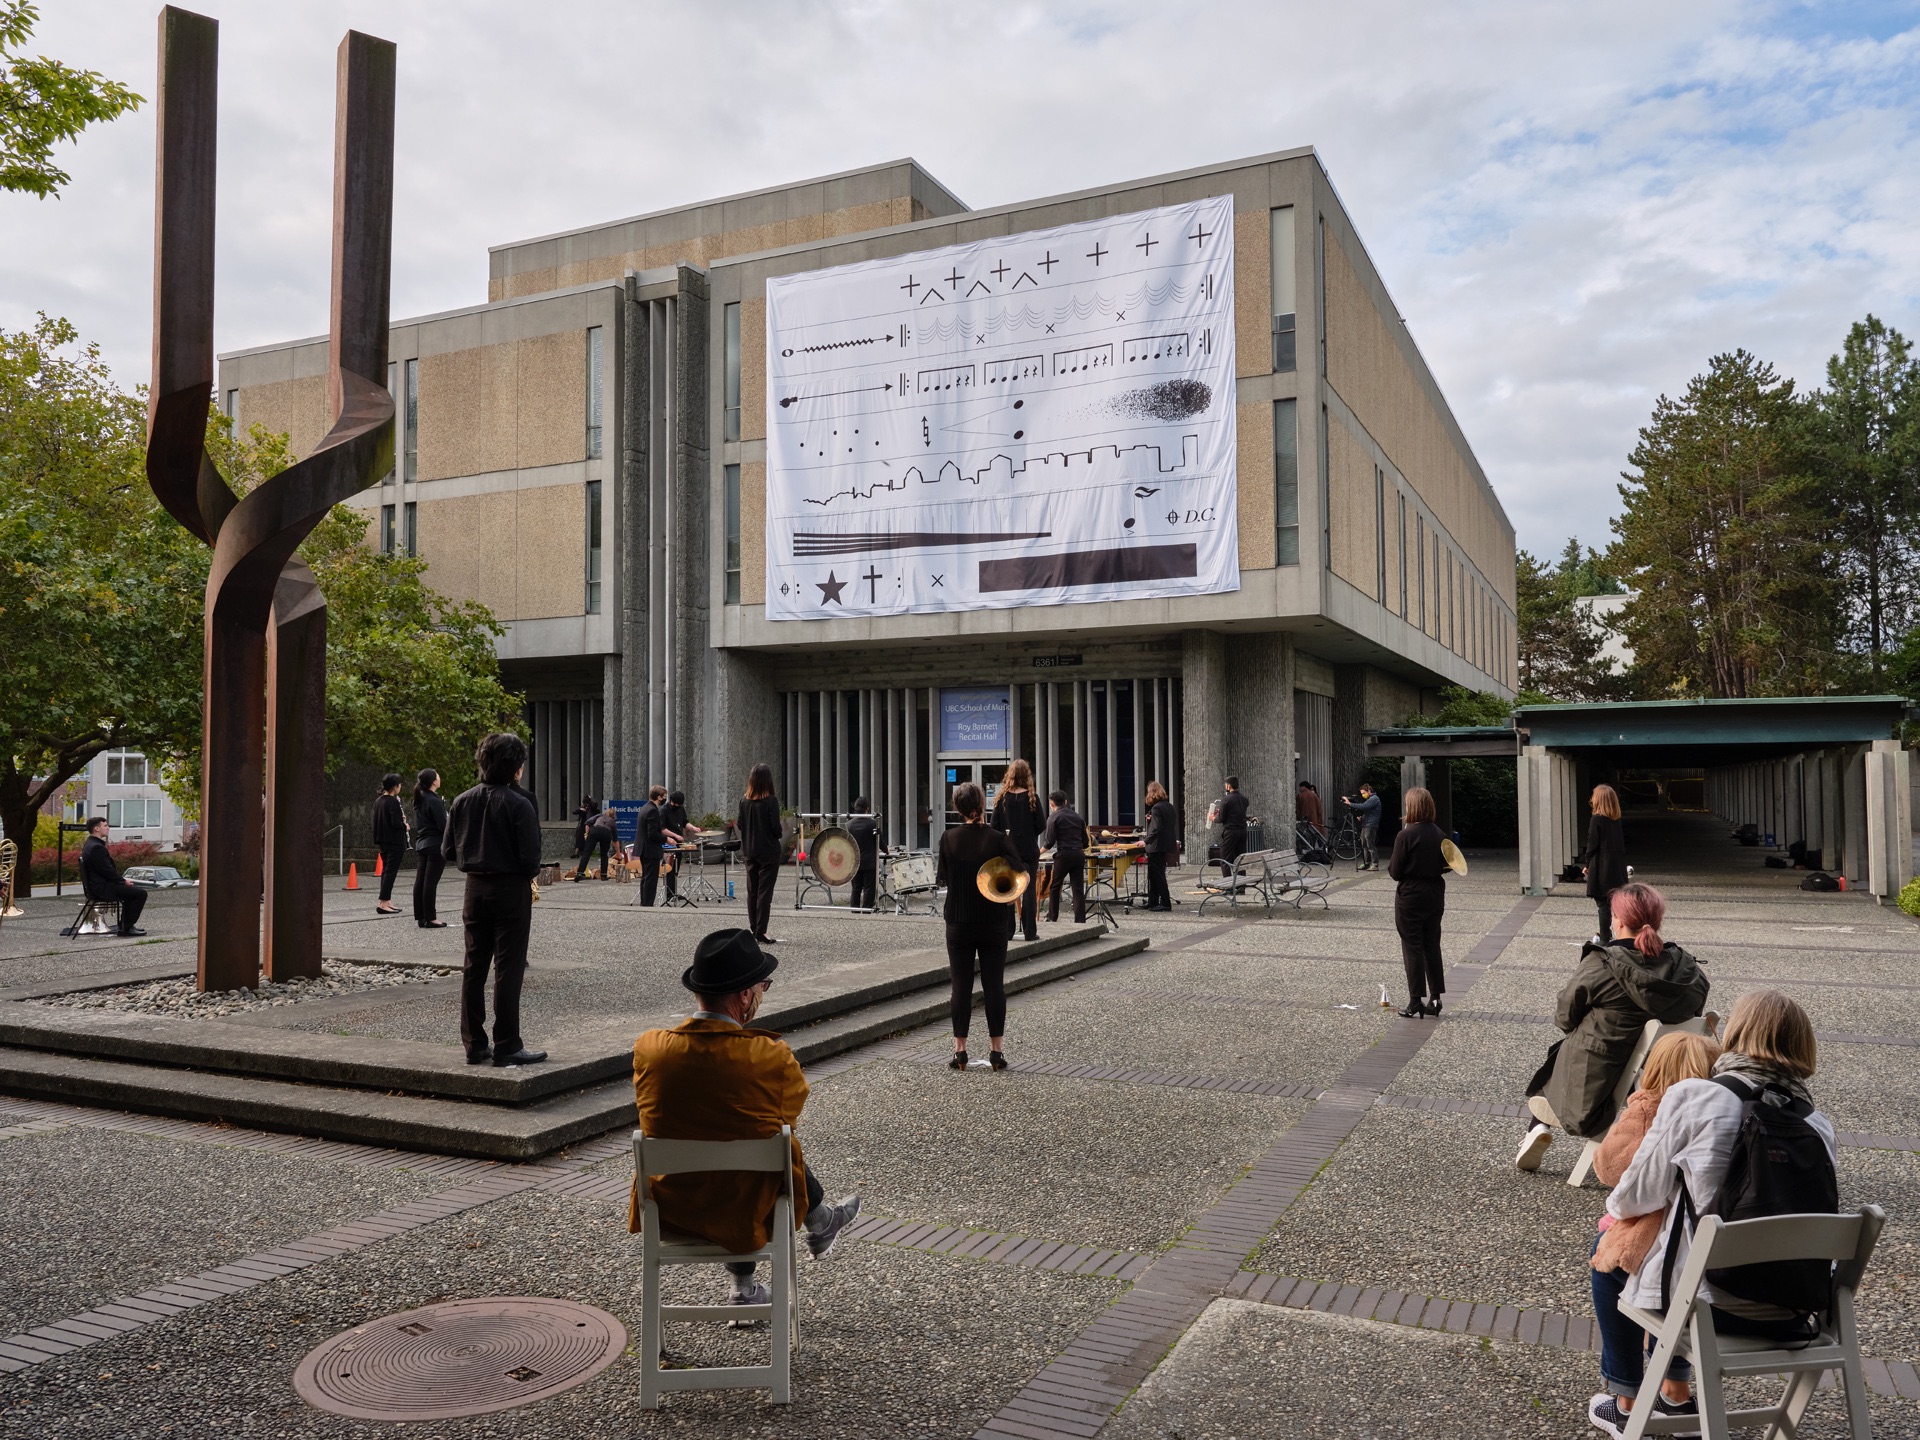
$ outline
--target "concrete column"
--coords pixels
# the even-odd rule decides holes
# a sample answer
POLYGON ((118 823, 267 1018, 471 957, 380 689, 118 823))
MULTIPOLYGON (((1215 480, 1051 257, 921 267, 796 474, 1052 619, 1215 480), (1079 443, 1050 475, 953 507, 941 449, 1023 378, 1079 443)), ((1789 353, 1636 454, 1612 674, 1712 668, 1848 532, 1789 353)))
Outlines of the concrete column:
MULTIPOLYGON (((1400 757, 1400 784, 1402 796, 1412 788, 1425 787, 1427 783, 1426 762, 1422 757, 1411 755, 1400 757)), ((1521 806, 1523 815, 1525 807, 1521 806)))
POLYGON ((1191 631, 1182 636, 1182 708, 1183 752, 1181 762, 1185 841, 1189 858, 1197 862, 1205 860, 1210 832, 1206 816, 1211 797, 1219 793, 1224 776, 1229 772, 1229 723, 1226 643, 1224 637, 1211 632, 1191 631))
POLYGON ((1891 903, 1912 876, 1912 821, 1909 773, 1910 758, 1896 739, 1875 740, 1863 756, 1866 822, 1867 888, 1881 903, 1891 903))
POLYGON ((1293 638, 1282 631, 1230 637, 1225 644, 1227 667, 1227 721, 1223 767, 1211 791, 1192 791, 1194 795, 1218 793, 1220 780, 1227 774, 1237 774, 1254 813, 1266 823, 1268 844, 1290 849, 1293 830, 1295 726, 1293 708, 1293 638))
POLYGON ((1554 801, 1555 756, 1544 746, 1525 745, 1518 759, 1518 799, 1520 815, 1520 886, 1523 894, 1543 895, 1548 894, 1559 869, 1555 859, 1557 828, 1554 801))

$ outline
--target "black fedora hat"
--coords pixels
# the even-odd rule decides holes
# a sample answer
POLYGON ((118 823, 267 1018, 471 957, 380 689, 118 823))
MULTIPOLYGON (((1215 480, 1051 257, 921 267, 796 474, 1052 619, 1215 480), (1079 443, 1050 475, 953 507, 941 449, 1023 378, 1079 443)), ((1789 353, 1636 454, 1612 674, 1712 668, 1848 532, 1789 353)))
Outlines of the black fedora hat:
POLYGON ((748 929, 730 928, 713 932, 704 937, 696 948, 694 964, 683 973, 682 984, 697 994, 717 996, 731 994, 750 987, 769 977, 777 967, 777 959, 763 952, 748 929))

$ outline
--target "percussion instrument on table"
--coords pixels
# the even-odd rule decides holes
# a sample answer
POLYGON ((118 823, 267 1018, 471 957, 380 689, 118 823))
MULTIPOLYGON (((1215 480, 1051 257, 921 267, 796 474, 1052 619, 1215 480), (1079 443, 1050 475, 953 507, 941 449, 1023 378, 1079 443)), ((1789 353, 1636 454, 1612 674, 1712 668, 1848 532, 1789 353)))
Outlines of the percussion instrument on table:
POLYGON ((810 846, 809 863, 816 878, 829 888, 849 885, 859 870, 860 854, 858 843, 845 828, 834 826, 822 829, 815 835, 810 846))
POLYGON ((1031 883, 1031 876, 1027 871, 1017 870, 1004 857, 995 856, 981 865, 976 876, 976 886, 982 896, 992 902, 1011 905, 1019 901, 1031 883))

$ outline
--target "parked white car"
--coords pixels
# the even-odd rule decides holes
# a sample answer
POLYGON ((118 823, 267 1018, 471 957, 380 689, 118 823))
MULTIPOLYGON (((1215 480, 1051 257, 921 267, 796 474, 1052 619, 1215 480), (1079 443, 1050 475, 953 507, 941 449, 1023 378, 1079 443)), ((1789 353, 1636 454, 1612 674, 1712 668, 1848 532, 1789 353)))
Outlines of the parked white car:
POLYGON ((145 889, 164 889, 194 886, 197 882, 184 878, 177 869, 166 866, 136 866, 127 868, 122 877, 126 883, 145 889))

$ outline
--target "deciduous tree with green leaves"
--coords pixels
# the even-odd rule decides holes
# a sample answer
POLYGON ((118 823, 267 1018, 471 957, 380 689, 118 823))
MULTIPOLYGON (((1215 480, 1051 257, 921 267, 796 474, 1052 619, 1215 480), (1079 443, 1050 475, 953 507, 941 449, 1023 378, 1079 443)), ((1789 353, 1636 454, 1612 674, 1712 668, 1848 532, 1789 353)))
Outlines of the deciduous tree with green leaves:
POLYGON ((0 189, 54 198, 71 177, 51 161, 55 144, 76 140, 88 125, 111 120, 144 102, 130 88, 92 71, 75 70, 53 59, 15 54, 26 43, 38 19, 37 7, 27 0, 0 0, 0 189))
POLYGON ((1839 649, 1839 586, 1806 423, 1792 380, 1779 378, 1772 366, 1742 350, 1716 356, 1677 400, 1661 395, 1631 457, 1608 565, 1639 593, 1621 617, 1639 669, 1667 694, 1724 697, 1825 693, 1848 669, 1839 649))
POLYGON ((1516 590, 1518 623, 1519 689, 1526 694, 1557 701, 1597 701, 1625 697, 1627 683, 1601 655, 1606 638, 1589 614, 1573 602, 1582 595, 1618 593, 1622 587, 1605 568, 1602 556, 1571 538, 1557 563, 1547 564, 1523 550, 1516 556, 1516 590))
POLYGON ((105 749, 133 748, 162 759, 197 747, 200 727, 200 613, 206 577, 206 550, 161 510, 145 482, 143 403, 115 388, 96 347, 80 345, 72 326, 43 316, 32 330, 0 333, 0 652, 5 654, 5 683, 0 685, 0 829, 27 850, 37 811, 105 749))

